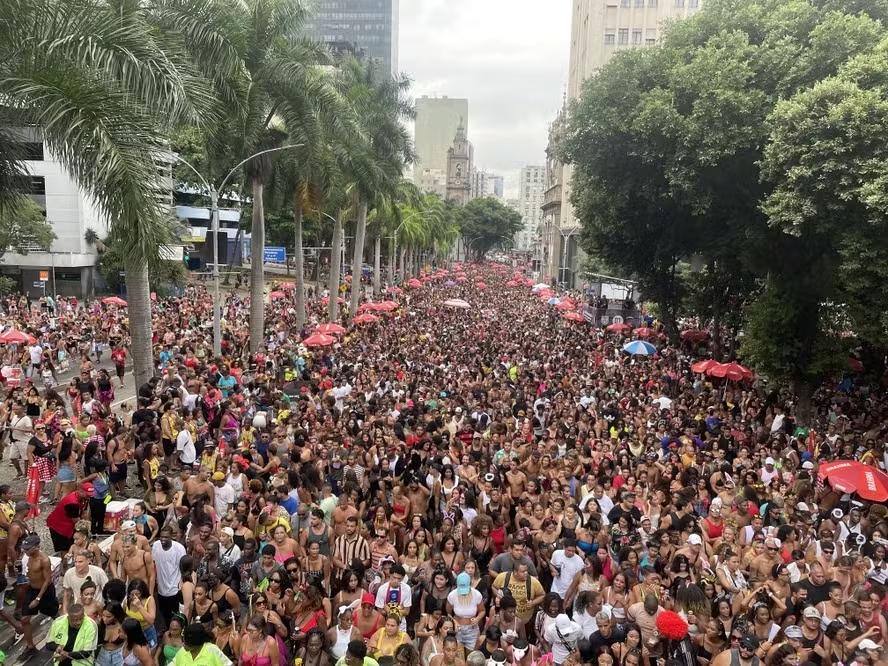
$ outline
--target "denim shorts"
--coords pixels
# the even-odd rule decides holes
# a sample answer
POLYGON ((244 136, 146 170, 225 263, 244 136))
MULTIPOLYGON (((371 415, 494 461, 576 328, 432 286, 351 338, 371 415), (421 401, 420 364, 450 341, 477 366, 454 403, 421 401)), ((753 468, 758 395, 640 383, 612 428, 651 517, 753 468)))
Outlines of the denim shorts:
POLYGON ((124 662, 123 651, 123 646, 113 651, 107 651, 104 647, 100 647, 95 662, 95 666, 122 666, 124 662))

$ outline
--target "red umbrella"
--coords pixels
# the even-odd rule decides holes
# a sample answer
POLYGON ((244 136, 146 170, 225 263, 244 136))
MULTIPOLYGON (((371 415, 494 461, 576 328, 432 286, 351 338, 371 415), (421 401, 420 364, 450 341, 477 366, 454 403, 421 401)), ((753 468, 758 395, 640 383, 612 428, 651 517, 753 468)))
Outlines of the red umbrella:
POLYGON ((885 502, 888 498, 888 475, 876 468, 857 461, 847 460, 840 460, 822 464, 819 467, 818 474, 821 479, 827 479, 835 490, 845 493, 855 493, 863 499, 875 502, 885 502))
POLYGON ((308 347, 320 347, 333 345, 336 341, 335 337, 318 333, 314 333, 302 341, 302 344, 308 347))
POLYGON ((10 344, 21 344, 25 343, 30 344, 34 344, 38 341, 34 337, 22 331, 12 328, 0 335, 0 342, 10 344))
POLYGON ((575 322, 580 322, 584 321, 583 315, 575 311, 571 311, 564 314, 563 319, 575 322))
POLYGON ((487 287, 486 283, 482 282, 477 282, 475 285, 476 288, 480 290, 485 290, 487 287))
POLYGON ((631 328, 628 324, 622 323, 612 323, 606 327, 606 331, 613 332, 622 332, 627 330, 631 328))
POLYGON ((697 343, 702 341, 709 337, 709 332, 705 330, 694 329, 690 330, 686 330, 681 333, 681 339, 690 342, 697 343))
POLYGON ((293 290, 295 290, 295 286, 296 287, 294 282, 283 282, 278 285, 280 289, 288 291, 293 290))
POLYGON ((317 333, 327 335, 333 335, 345 333, 346 329, 342 326, 338 324, 334 323, 324 323, 319 325, 315 328, 314 333, 317 333))
POLYGON ((455 278, 455 280, 456 282, 463 283, 467 281, 467 280, 466 276, 462 275, 460 275, 455 278))
POLYGON ((285 298, 286 294, 282 291, 272 291, 269 296, 272 301, 277 300, 284 298, 285 298))
POLYGON ((712 359, 707 359, 702 361, 695 363, 691 366, 691 370, 695 373, 706 374, 710 368, 720 363, 712 359))
POLYGON ((117 296, 110 296, 102 299, 102 303, 107 305, 111 305, 119 307, 127 307, 127 301, 117 296))
POLYGON ((406 283, 406 286, 412 288, 419 288, 423 286, 423 283, 419 280, 415 278, 413 278, 406 283))
POLYGON ((722 378, 726 378, 731 381, 739 381, 753 378, 752 371, 739 364, 733 362, 724 364, 720 363, 716 363, 708 368, 705 374, 715 377, 722 378))
POLYGON ((396 302, 387 300, 377 303, 375 309, 379 311, 390 312, 398 308, 399 304, 396 302))
POLYGON ((526 286, 531 287, 533 287, 535 283, 533 279, 529 278, 526 278, 524 282, 526 286))
POLYGON ((634 330, 634 335, 639 338, 648 338, 656 334, 653 329, 646 327, 640 327, 634 330))
POLYGON ((353 319, 353 323, 360 325, 373 323, 378 321, 380 317, 367 313, 358 315, 353 319))
POLYGON ((394 287, 388 287, 386 290, 387 293, 392 294, 398 295, 404 292, 403 291, 400 287, 392 286, 394 287))
POLYGON ((576 309, 576 305, 569 300, 561 300, 555 307, 559 310, 564 311, 568 311, 576 309))

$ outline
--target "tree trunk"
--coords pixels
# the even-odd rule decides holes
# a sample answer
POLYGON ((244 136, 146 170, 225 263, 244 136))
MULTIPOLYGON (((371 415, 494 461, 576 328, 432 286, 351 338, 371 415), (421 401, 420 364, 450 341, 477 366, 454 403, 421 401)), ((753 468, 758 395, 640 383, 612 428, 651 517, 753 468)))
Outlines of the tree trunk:
POLYGON ((381 237, 377 236, 374 243, 374 260, 373 283, 373 297, 378 298, 381 292, 381 237))
POLYGON ((792 380, 792 389, 796 396, 797 400, 795 412, 796 422, 798 426, 808 427, 813 426, 816 416, 813 401, 814 387, 814 383, 801 379, 792 380))
POLYGON ((405 265, 407 249, 405 247, 400 249, 399 258, 399 268, 398 272, 402 282, 405 280, 405 265))
POLYGON ((397 241, 393 238, 389 247, 389 284, 394 286, 396 282, 395 277, 397 250, 397 241))
POLYGON ((297 328, 301 329, 305 323, 305 296, 304 273, 303 248, 303 213, 301 203, 297 192, 294 205, 294 215, 295 236, 294 248, 296 313, 297 315, 296 322, 297 328))
POLYGON ((358 207, 354 247, 352 267, 352 271, 351 294, 349 312, 349 321, 356 315, 362 294, 363 256, 367 222, 368 205, 362 196, 358 207))
POLYGON ((331 243, 331 255, 328 282, 329 299, 328 308, 328 318, 330 322, 337 322, 339 309, 337 299, 339 292, 341 260, 341 249, 343 232, 342 223, 342 210, 337 212, 334 226, 333 237, 331 243))
POLYGON ((253 203, 252 214, 251 241, 251 286, 250 317, 250 351, 254 353, 261 349, 264 339, 264 256, 265 240, 263 195, 264 183, 258 178, 253 177, 252 182, 253 203))
POLYGON ((127 290, 129 325, 131 337, 131 351, 134 367, 135 385, 137 390, 154 375, 154 366, 152 336, 152 322, 149 277, 147 263, 135 257, 128 257, 124 262, 126 274, 125 279, 127 290))

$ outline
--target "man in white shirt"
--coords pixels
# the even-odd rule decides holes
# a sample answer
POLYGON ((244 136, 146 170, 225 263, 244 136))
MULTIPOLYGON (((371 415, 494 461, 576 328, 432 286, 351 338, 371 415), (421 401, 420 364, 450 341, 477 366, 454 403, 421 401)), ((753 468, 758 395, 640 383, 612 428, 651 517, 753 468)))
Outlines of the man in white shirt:
POLYGON ((563 548, 554 552, 550 561, 550 567, 553 577, 551 591, 557 594, 564 600, 574 578, 584 569, 584 560, 577 553, 576 540, 566 538, 563 542, 563 548))
POLYGON ((397 608, 401 616, 401 630, 406 631, 406 618, 412 605, 412 589, 407 583, 402 582, 405 576, 405 571, 402 565, 394 564, 391 569, 389 581, 382 584, 378 589, 376 595, 376 607, 385 614, 389 609, 393 610, 397 608))
POLYGON ((43 349, 38 341, 29 348, 29 352, 31 365, 28 371, 28 377, 34 376, 37 373, 42 362, 43 349))
POLYGON ((152 556, 156 570, 156 576, 158 611, 164 619, 166 626, 168 626, 173 613, 177 613, 182 602, 181 587, 182 580, 179 565, 180 561, 186 554, 185 547, 180 543, 172 539, 173 534, 171 528, 165 527, 160 530, 158 541, 152 545, 152 556))
POLYGON ((31 418, 25 414, 24 404, 16 402, 13 406, 8 425, 10 432, 10 460, 17 471, 17 479, 25 476, 21 461, 27 462, 28 458, 27 451, 27 443, 33 435, 33 423, 31 418))
POLYGON ((188 428, 182 427, 177 437, 176 445, 181 463, 185 465, 193 465, 196 460, 196 450, 191 432, 188 428))
POLYGON ((344 399, 352 393, 352 386, 343 380, 338 380, 336 385, 331 391, 332 394, 335 400, 335 408, 341 413, 344 409, 344 399))
POLYGON ((214 506, 217 516, 225 516, 232 507, 236 499, 234 489, 228 484, 224 473, 218 471, 213 473, 212 480, 215 487, 214 500, 214 506))
POLYGON ((90 564, 87 555, 79 552, 74 558, 74 566, 66 571, 63 578, 63 613, 66 613, 72 604, 81 603, 81 587, 88 578, 96 585, 96 598, 101 599, 102 589, 108 581, 107 575, 100 567, 90 564))

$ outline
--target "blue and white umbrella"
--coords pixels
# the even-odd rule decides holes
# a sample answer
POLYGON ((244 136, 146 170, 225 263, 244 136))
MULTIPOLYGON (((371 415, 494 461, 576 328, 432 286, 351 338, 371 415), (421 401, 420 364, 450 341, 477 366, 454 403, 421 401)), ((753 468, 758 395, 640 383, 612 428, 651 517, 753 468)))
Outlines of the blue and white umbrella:
POLYGON ((623 351, 629 354, 634 355, 650 356, 656 354, 657 350, 652 344, 641 340, 634 340, 627 343, 622 347, 623 351))
POLYGON ((557 305, 560 303, 560 299, 556 297, 553 296, 548 299, 547 302, 550 305, 557 305))

